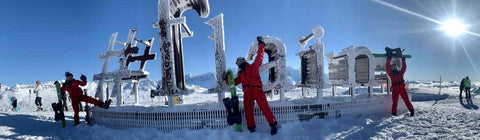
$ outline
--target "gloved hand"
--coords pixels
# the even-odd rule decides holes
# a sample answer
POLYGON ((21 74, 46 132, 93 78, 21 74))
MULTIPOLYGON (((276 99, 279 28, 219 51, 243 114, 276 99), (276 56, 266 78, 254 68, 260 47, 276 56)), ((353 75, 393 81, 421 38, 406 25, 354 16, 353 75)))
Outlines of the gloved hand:
POLYGON ((82 74, 80 78, 82 81, 86 81, 87 80, 86 76, 82 74))
POLYGON ((265 46, 264 38, 261 36, 257 36, 258 45, 259 44, 264 44, 265 46))
POLYGON ((392 54, 393 56, 391 49, 389 47, 385 47, 386 55, 387 58, 392 58, 392 54))
POLYGON ((222 79, 225 80, 228 78, 229 72, 224 73, 222 75, 222 79))
POLYGON ((397 53, 397 57, 403 58, 403 56, 402 51, 398 51, 397 53))

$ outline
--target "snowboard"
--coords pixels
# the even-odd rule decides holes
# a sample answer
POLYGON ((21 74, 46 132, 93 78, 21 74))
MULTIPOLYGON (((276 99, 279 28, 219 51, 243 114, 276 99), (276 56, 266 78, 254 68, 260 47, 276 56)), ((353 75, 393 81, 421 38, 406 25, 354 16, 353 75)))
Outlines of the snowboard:
POLYGON ((229 125, 233 125, 233 124, 237 125, 235 127, 237 132, 242 132, 242 117, 239 110, 239 104, 238 97, 236 94, 236 89, 234 81, 234 78, 232 70, 229 70, 227 71, 228 75, 227 74, 228 83, 231 95, 231 98, 224 98, 223 101, 225 107, 227 111, 227 122, 229 125))
POLYGON ((386 54, 373 54, 375 58, 376 57, 386 57, 391 56, 391 58, 403 58, 401 57, 408 58, 412 58, 412 56, 410 55, 402 55, 401 51, 402 53, 404 50, 405 49, 398 48, 392 49, 388 47, 385 48, 386 54))
POLYGON ((60 83, 57 81, 54 82, 54 83, 56 87, 57 95, 58 99, 58 103, 52 103, 52 107, 55 113, 55 121, 57 121, 61 120, 62 122, 62 127, 65 128, 66 124, 65 117, 63 109, 63 106, 61 94, 60 83))

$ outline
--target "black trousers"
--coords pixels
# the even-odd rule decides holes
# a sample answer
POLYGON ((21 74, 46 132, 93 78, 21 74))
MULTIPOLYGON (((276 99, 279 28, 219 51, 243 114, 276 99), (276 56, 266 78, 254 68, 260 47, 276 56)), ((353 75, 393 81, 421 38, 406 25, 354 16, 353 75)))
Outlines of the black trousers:
POLYGON ((470 87, 465 87, 466 92, 465 90, 466 97, 471 97, 470 91, 470 87))
POLYGON ((43 97, 36 97, 35 101, 35 105, 38 106, 42 106, 41 99, 43 97))

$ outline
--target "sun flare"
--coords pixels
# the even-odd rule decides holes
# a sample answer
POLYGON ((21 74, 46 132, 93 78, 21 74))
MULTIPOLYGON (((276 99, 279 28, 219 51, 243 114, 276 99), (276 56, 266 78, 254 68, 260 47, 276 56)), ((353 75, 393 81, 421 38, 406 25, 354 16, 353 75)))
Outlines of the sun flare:
POLYGON ((468 27, 462 21, 455 19, 451 19, 446 21, 441 24, 441 28, 440 29, 444 31, 449 35, 455 37, 467 31, 466 28, 468 27))

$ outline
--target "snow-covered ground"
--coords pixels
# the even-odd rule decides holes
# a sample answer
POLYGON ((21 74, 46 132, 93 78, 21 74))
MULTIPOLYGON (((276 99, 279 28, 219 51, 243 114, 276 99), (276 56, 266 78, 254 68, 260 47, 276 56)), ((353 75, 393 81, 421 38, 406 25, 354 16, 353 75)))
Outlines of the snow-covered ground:
MULTIPOLYGON (((173 139, 177 140, 190 139, 295 139, 307 140, 312 139, 480 139, 480 112, 478 108, 480 96, 475 93, 479 84, 475 82, 471 100, 458 98, 458 82, 442 82, 442 90, 439 94, 439 82, 409 81, 409 90, 417 116, 409 117, 407 113, 392 117, 390 114, 380 113, 364 114, 360 116, 343 116, 337 119, 300 121, 283 124, 277 135, 271 137, 268 128, 259 126, 256 133, 242 132, 235 132, 233 128, 191 130, 187 129, 168 132, 162 132, 152 128, 122 129, 112 129, 97 125, 90 126, 83 123, 84 113, 80 113, 82 124, 74 127, 70 126, 73 122, 73 112, 67 112, 67 128, 62 128, 60 122, 53 122, 53 111, 35 112, 32 97, 28 97, 28 88, 19 89, 15 92, 10 90, 0 89, 0 139, 173 139), (20 111, 11 113, 8 98, 15 95, 19 100, 20 111)), ((204 88, 198 87, 197 92, 191 95, 185 96, 186 103, 193 104, 204 102, 217 102, 216 94, 207 94, 204 88)), ((140 88, 141 104, 163 104, 163 98, 149 99, 146 88, 152 84, 144 84, 145 88, 140 88)), ((301 90, 297 89, 286 94, 287 99, 301 98, 301 90)), ((56 96, 44 97, 44 106, 51 111, 50 104, 56 101, 56 96)), ((347 94, 346 88, 338 88, 337 93, 343 95, 347 94)), ((324 89, 324 96, 331 96, 330 89, 324 89)), ((46 95, 55 95, 54 90, 46 90, 46 95)), ((126 102, 133 102, 133 97, 127 95, 126 102)), ((86 86, 89 91, 94 91, 95 85, 86 86)), ((366 89, 356 89, 360 93, 365 93, 366 89)), ((379 92, 378 88, 373 90, 379 92)), ((273 100, 278 99, 276 95, 273 100)), ((400 109, 406 106, 399 106, 400 109)))

